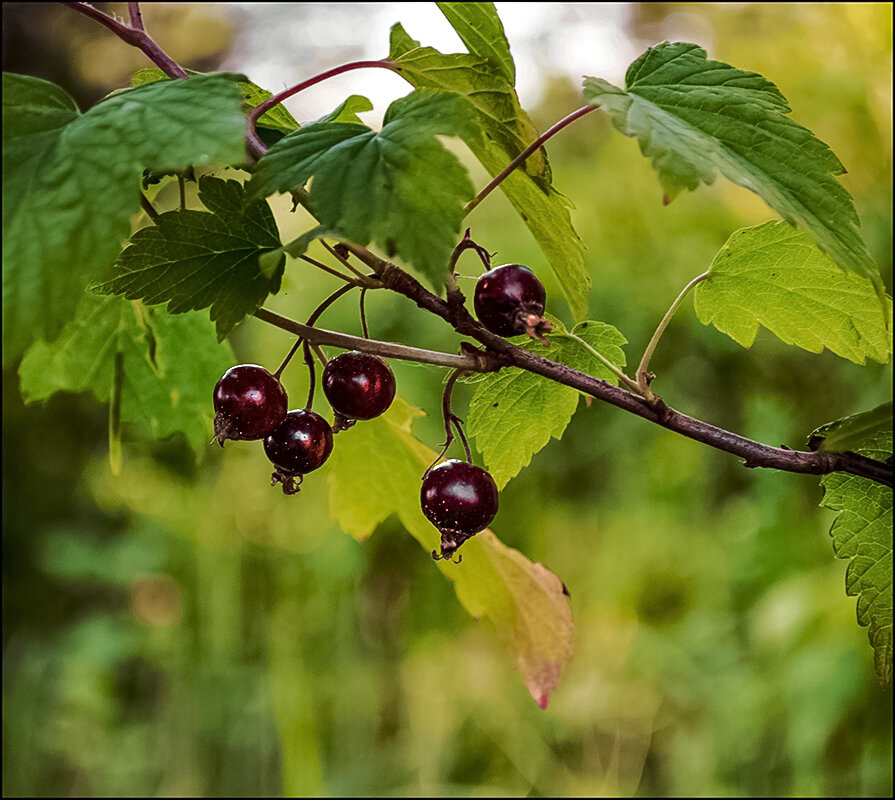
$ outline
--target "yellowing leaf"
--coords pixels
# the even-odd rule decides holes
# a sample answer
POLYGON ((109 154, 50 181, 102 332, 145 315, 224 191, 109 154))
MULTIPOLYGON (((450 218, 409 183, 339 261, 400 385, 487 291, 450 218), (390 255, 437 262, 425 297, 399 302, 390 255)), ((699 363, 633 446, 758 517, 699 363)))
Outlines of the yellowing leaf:
MULTIPOLYGON (((360 540, 366 539, 382 521, 394 513, 407 513, 418 507, 423 473, 436 454, 412 435, 412 420, 426 415, 423 411, 410 405, 398 395, 386 413, 375 419, 361 422, 336 435, 334 448, 327 465, 331 516, 345 532, 360 540)), ((437 532, 432 528, 434 549, 438 540, 437 532)))
POLYGON ((494 623, 500 637, 512 651, 522 678, 533 698, 541 708, 546 708, 550 693, 558 686, 564 662, 572 659, 574 651, 574 629, 570 606, 561 581, 541 564, 531 562, 517 550, 507 547, 489 530, 484 530, 463 545, 463 562, 448 574, 455 582, 458 596, 469 613, 476 617, 487 616, 494 623))
MULTIPOLYGON (((540 564, 532 563, 522 554, 502 544, 489 529, 477 534, 461 546, 462 564, 438 561, 438 569, 455 584, 458 598, 472 616, 490 618, 500 639, 508 645, 522 678, 533 698, 543 707, 558 684, 564 662, 573 656, 573 626, 568 601, 558 578, 540 564)), ((394 513, 428 553, 439 547, 440 534, 423 515, 420 506, 421 478, 437 454, 412 435, 412 422, 423 414, 398 397, 383 417, 360 423, 339 434, 327 467, 331 516, 344 530, 359 539, 368 537, 378 524, 394 513)))

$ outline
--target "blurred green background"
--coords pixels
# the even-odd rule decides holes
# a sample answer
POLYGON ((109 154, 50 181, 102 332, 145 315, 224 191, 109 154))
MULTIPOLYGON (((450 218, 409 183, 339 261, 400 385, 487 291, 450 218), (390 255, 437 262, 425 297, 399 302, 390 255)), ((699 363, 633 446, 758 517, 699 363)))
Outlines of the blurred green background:
MULTIPOLYGON (((13 364, 3 383, 3 790, 5 795, 627 795, 892 795, 892 702, 874 678, 871 649, 844 589, 845 562, 834 560, 817 478, 745 470, 736 460, 598 403, 579 409, 562 441, 552 441, 502 493, 496 535, 560 576, 571 592, 577 650, 545 712, 536 707, 487 623, 470 619, 426 553, 392 521, 360 545, 329 522, 324 469, 308 477, 295 499, 270 489, 262 449, 240 442, 196 457, 181 438, 154 443, 126 437, 122 475, 109 473, 105 410, 90 396, 57 395, 44 404, 23 407, 13 364)), ((854 196, 870 249, 892 287, 892 10, 890 4, 655 4, 632 4, 624 33, 640 49, 667 38, 697 40, 714 57, 771 78, 790 101, 794 118, 829 144, 849 170, 841 181, 854 196)), ((629 338, 628 361, 636 362, 656 324, 683 285, 704 269, 732 231, 774 217, 756 196, 722 181, 663 206, 658 181, 634 142, 618 135, 605 117, 593 113, 550 142, 556 186, 575 203, 574 221, 586 245, 592 279, 591 317, 614 324, 629 338)), ((749 352, 698 322, 688 300, 669 327, 652 363, 658 391, 679 410, 769 443, 801 447, 813 427, 891 398, 891 366, 864 366, 787 347, 763 331, 749 352)), ((56 5, 3 4, 4 69, 47 77, 67 87, 85 108, 147 62, 98 26, 56 5)), ((151 33, 190 68, 214 69, 239 42, 241 18, 231 7, 162 4, 144 9, 151 33)), ((504 261, 525 262, 545 276, 544 259, 504 199, 495 193, 469 219, 475 238, 504 261)), ((455 350, 456 336, 399 297, 369 296, 372 337, 455 350)), ((439 403, 444 370, 395 362, 399 392, 431 415, 414 429, 431 446, 442 440, 439 403)), ((296 262, 269 308, 302 320, 337 284, 296 262)), ((232 337, 237 360, 276 366, 291 343, 287 335, 249 319, 232 337)), ((544 102, 530 111, 542 130, 580 105, 577 82, 550 74, 544 102)), ((325 313, 322 326, 359 333, 356 305, 346 300, 325 313)), ((339 30, 332 29, 317 70, 358 56, 338 49, 339 30)), ((283 376, 291 395, 302 396, 304 372, 296 365, 283 376)), ((547 280, 548 309, 570 321, 556 287, 547 280)), ((280 208, 284 238, 304 228, 280 208)), ((463 414, 470 387, 458 387, 454 406, 463 414)), ((283 5, 281 14, 312 14, 313 6, 283 5)), ((459 272, 478 273, 474 258, 464 255, 459 272)), ((486 181, 480 168, 470 167, 477 187, 486 181)))

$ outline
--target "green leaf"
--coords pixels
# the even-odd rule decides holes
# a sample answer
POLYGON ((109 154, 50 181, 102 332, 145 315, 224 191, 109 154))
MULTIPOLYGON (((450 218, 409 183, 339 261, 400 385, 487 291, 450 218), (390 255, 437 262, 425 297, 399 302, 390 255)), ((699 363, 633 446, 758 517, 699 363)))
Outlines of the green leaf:
POLYGON ((669 200, 681 189, 693 190, 701 183, 712 184, 718 171, 734 183, 755 192, 788 222, 805 225, 820 248, 840 266, 872 280, 880 292, 883 282, 859 231, 860 223, 851 197, 834 177, 845 170, 828 146, 787 116, 791 110, 776 86, 757 73, 740 70, 722 62, 707 59, 705 50, 692 43, 664 43, 648 50, 628 68, 625 91, 597 78, 585 78, 584 101, 604 108, 623 135, 638 137, 642 153, 651 159, 669 200))
POLYGON ((283 253, 293 258, 298 258, 303 255, 313 241, 324 238, 338 236, 321 225, 317 225, 297 238, 278 248, 263 253, 259 256, 258 263, 261 272, 267 279, 272 279, 279 275, 283 267, 283 253))
POLYGON ((53 342, 36 342, 25 354, 18 369, 23 398, 29 403, 45 399, 58 391, 82 392, 90 391, 102 402, 119 403, 120 421, 133 423, 143 435, 160 438, 181 430, 196 451, 201 453, 211 439, 213 411, 211 389, 234 360, 230 347, 218 345, 207 321, 195 313, 175 317, 117 297, 101 297, 84 293, 76 317, 64 327, 60 336, 53 342))
POLYGON ((241 112, 239 93, 229 76, 198 76, 183 80, 159 82, 118 93, 79 116, 73 102, 54 84, 23 76, 5 75, 3 98, 4 139, 3 152, 3 260, 4 362, 17 356, 35 339, 53 339, 75 312, 86 284, 101 277, 114 261, 130 232, 131 216, 139 210, 139 180, 142 169, 180 169, 192 165, 241 163, 244 159, 245 119, 241 112))
MULTIPOLYGON (((466 419, 468 429, 483 457, 489 471, 500 489, 530 463, 532 456, 547 444, 551 438, 560 438, 578 406, 579 394, 577 390, 517 368, 505 368, 497 373, 489 374, 477 382, 466 419)), ((559 321, 551 317, 554 329, 549 336, 549 347, 530 339, 516 342, 524 348, 604 380, 615 382, 616 376, 597 358, 567 333, 559 321)), ((601 322, 588 321, 578 325, 571 331, 617 366, 625 366, 625 355, 622 349, 627 340, 612 326, 601 322)))
MULTIPOLYGON (((286 133, 298 129, 300 125, 281 103, 264 113, 257 121, 255 125, 286 133)), ((245 102, 244 109, 247 112, 273 96, 270 92, 249 81, 243 79, 235 81, 245 102)), ((172 79, 159 68, 147 68, 138 71, 131 76, 130 83, 131 87, 135 87, 172 79)), ((191 70, 186 70, 189 75, 197 75, 202 74, 191 70)), ((245 76, 235 76, 241 79, 245 76)))
MULTIPOLYGON (((396 24, 391 31, 389 59, 397 63, 396 72, 416 88, 436 89, 454 94, 464 99, 476 112, 480 129, 485 132, 485 139, 493 139, 509 157, 502 167, 537 139, 538 131, 528 115, 521 107, 512 82, 484 56, 469 54, 443 54, 431 47, 422 47, 420 43, 408 36, 400 24, 396 24)), ((543 150, 534 153, 527 160, 523 171, 538 180, 542 190, 549 182, 548 166, 543 150)), ((466 142, 472 149, 472 142, 481 147, 482 137, 477 133, 466 142)))
MULTIPOLYGON (((517 169, 501 183, 500 187, 535 239, 553 272, 575 320, 586 319, 591 282, 584 255, 584 245, 572 225, 569 210, 571 203, 551 186, 543 189, 517 169)), ((475 153, 483 165, 493 175, 498 174, 510 161, 499 147, 492 143, 475 153)))
POLYGON ((437 289, 444 285, 449 258, 459 236, 464 202, 472 197, 472 187, 465 169, 437 139, 435 135, 471 135, 474 129, 464 103, 449 94, 419 90, 392 103, 386 113, 381 131, 377 132, 357 123, 327 122, 312 124, 281 139, 259 162, 246 192, 252 199, 302 186, 313 177, 309 198, 314 215, 324 226, 363 246, 372 241, 392 255, 398 254, 427 276, 437 289))
MULTIPOLYGON (((853 273, 845 273, 815 246, 808 234, 781 221, 772 221, 735 232, 716 256, 710 268, 709 277, 695 288, 695 309, 700 322, 713 325, 745 347, 751 347, 761 324, 786 343, 817 353, 825 347, 842 357, 863 365, 867 357, 885 364, 892 349, 891 327, 882 315, 872 281, 853 273)), ((887 298, 887 316, 891 319, 893 302, 887 298)))
POLYGON ((363 124, 357 114, 372 110, 373 106, 372 102, 366 97, 359 95, 351 95, 333 111, 321 118, 315 121, 315 123, 328 122, 337 122, 363 124))
MULTIPOLYGON (((260 116, 256 122, 256 127, 261 127, 279 131, 285 134, 289 133, 300 128, 299 124, 288 110, 280 102, 260 116)), ((272 97, 272 93, 251 82, 241 82, 237 84, 245 102, 245 110, 249 111, 272 97)))
POLYGON ((150 305, 168 302, 167 311, 172 314, 211 307, 210 316, 216 322, 218 338, 223 339, 238 322, 261 306, 269 294, 279 290, 285 258, 281 253, 266 274, 259 265, 260 257, 280 247, 275 221, 267 202, 245 203, 243 187, 236 181, 205 176, 199 181, 199 198, 209 211, 180 210, 161 213, 152 225, 139 230, 121 255, 111 278, 96 287, 97 291, 139 299, 150 305))
POLYGON ((441 2, 437 5, 461 39, 470 54, 487 58, 500 69, 503 77, 511 86, 515 85, 515 67, 503 26, 493 3, 483 2, 476 3, 460 2, 441 2))
MULTIPOLYGON (((412 435, 413 420, 426 415, 423 411, 410 405, 399 395, 385 414, 362 425, 356 425, 338 434, 336 443, 327 465, 331 517, 347 533, 362 541, 369 537, 379 524, 395 513, 411 515, 418 506, 423 472, 436 454, 412 435)), ((438 533, 430 526, 432 549, 438 544, 438 533)))
MULTIPOLYGON (((892 489, 868 479, 843 473, 833 473, 821 479, 824 495, 821 505, 838 512, 831 530, 834 552, 838 558, 850 559, 846 573, 846 595, 857 597, 857 621, 860 626, 867 626, 870 643, 873 648, 877 678, 884 687, 891 680, 893 651, 893 617, 892 594, 893 569, 892 554, 893 504, 892 489)), ((883 461, 892 457, 893 442, 891 429, 867 437, 855 451, 868 457, 883 461)))
MULTIPOLYGON (((135 88, 163 81, 172 80, 162 69, 156 67, 140 69, 133 73, 130 79, 129 84, 131 88, 135 88)), ((189 74, 199 74, 193 71, 188 71, 189 74)))
POLYGON ((823 426, 814 431, 809 439, 809 445, 812 449, 833 452, 853 451, 869 438, 885 434, 892 436, 893 426, 893 404, 891 400, 869 411, 849 416, 823 426))
MULTIPOLYGON (((391 31, 390 58, 399 64, 398 72, 413 86, 419 88, 435 88, 453 93, 465 99, 476 112, 483 135, 464 137, 464 141, 490 174, 496 176, 520 153, 537 139, 538 131, 519 103, 514 87, 503 72, 492 67, 490 62, 479 55, 459 54, 443 54, 432 48, 422 47, 396 24, 391 31)), ((568 201, 552 187, 548 165, 542 148, 526 160, 524 169, 517 169, 499 185, 529 229, 548 260, 575 319, 586 317, 590 281, 585 262, 583 244, 572 226, 568 201)), ((474 8, 486 4, 452 4, 474 8)), ((481 13, 469 10, 470 15, 481 13)))
MULTIPOLYGON (((560 580, 540 564, 530 562, 522 554, 503 545, 490 530, 484 530, 462 545, 462 565, 439 561, 436 567, 455 584, 457 595, 464 607, 476 618, 486 616, 494 623, 499 639, 506 643, 532 697, 543 707, 558 684, 564 662, 573 656, 573 627, 570 608, 560 580)), ((369 536, 380 522, 394 514, 428 554, 439 546, 440 535, 422 514, 420 507, 421 478, 437 454, 412 435, 412 422, 423 414, 398 396, 386 414, 338 434, 339 440, 326 466, 331 513, 342 529, 361 540, 369 536)))

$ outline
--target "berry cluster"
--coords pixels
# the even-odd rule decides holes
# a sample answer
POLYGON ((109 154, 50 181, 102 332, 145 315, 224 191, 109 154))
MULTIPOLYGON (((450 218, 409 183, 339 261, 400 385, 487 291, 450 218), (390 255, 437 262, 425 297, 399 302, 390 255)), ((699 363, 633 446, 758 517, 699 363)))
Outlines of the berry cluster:
MULTIPOLYGON (((384 358, 359 351, 346 352, 327 362, 322 377, 322 389, 334 412, 334 425, 310 409, 313 389, 306 408, 287 411, 287 395, 278 377, 295 348, 275 375, 256 365, 246 364, 230 368, 214 388, 215 437, 222 447, 226 440, 263 440, 265 453, 274 466, 271 484, 280 484, 285 494, 296 494, 304 475, 323 466, 333 449, 333 434, 354 425, 357 420, 369 420, 384 414, 395 397, 395 377, 384 358)), ((451 559, 463 543, 490 524, 498 512, 498 488, 490 473, 474 465, 459 419, 450 412, 450 393, 456 375, 449 380, 445 391, 444 410, 447 439, 437 462, 424 473, 420 497, 422 512, 441 533, 440 553, 433 551, 434 559, 451 559), (453 440, 452 424, 466 448, 467 461, 451 459, 438 463, 453 440)), ((531 269, 517 264, 508 264, 487 270, 477 281, 473 303, 479 321, 488 331, 504 337, 525 334, 545 342, 544 336, 551 324, 542 317, 547 293, 531 269)), ((467 236, 463 246, 475 246, 467 236)), ((308 355, 313 386, 313 368, 308 355)))
POLYGON ((228 369, 214 389, 215 437, 222 447, 226 440, 264 440, 264 450, 274 467, 272 485, 281 484, 284 494, 296 494, 304 474, 320 468, 333 450, 333 434, 360 419, 371 419, 385 412, 395 396, 395 377, 386 362, 377 356, 350 351, 327 362, 323 381, 324 391, 341 426, 334 428, 321 416, 307 408, 288 411, 287 395, 278 378, 262 367, 255 365, 241 365, 228 369))

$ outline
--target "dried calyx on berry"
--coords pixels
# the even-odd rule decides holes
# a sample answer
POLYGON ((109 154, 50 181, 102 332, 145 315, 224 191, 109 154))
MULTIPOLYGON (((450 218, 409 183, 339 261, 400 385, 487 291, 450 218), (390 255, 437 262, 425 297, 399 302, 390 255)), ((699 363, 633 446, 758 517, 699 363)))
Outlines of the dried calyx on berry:
POLYGON ((287 412, 283 421, 264 439, 264 449, 269 459, 276 467, 271 477, 271 486, 281 484, 284 493, 289 495, 297 493, 304 474, 312 471, 323 465, 331 453, 333 446, 333 434, 329 423, 321 416, 310 410, 300 409, 287 412))
POLYGON ((529 268, 518 264, 507 264, 490 269, 477 280, 474 295, 474 308, 479 321, 491 332, 504 337, 527 334, 547 345, 544 335, 552 329, 550 322, 542 316, 545 308, 546 292, 542 283, 529 268))
POLYGON ((470 463, 454 459, 450 459, 430 469, 424 476, 421 492, 421 505, 423 513, 441 533, 440 554, 433 550, 432 556, 435 560, 450 559, 465 541, 488 526, 497 514, 498 506, 498 490, 495 482, 488 472, 470 463))
POLYGON ((394 374, 386 361, 378 356, 357 351, 351 351, 338 356, 327 363, 322 378, 323 391, 335 413, 334 433, 348 428, 357 420, 369 420, 381 415, 388 409, 394 398, 396 388, 394 374))
POLYGON ((245 364, 232 367, 224 374, 215 387, 213 397, 215 413, 214 428, 215 437, 222 447, 227 439, 240 440, 254 440, 263 438, 282 422, 287 413, 288 401, 286 392, 279 380, 266 369, 257 365, 245 364))

